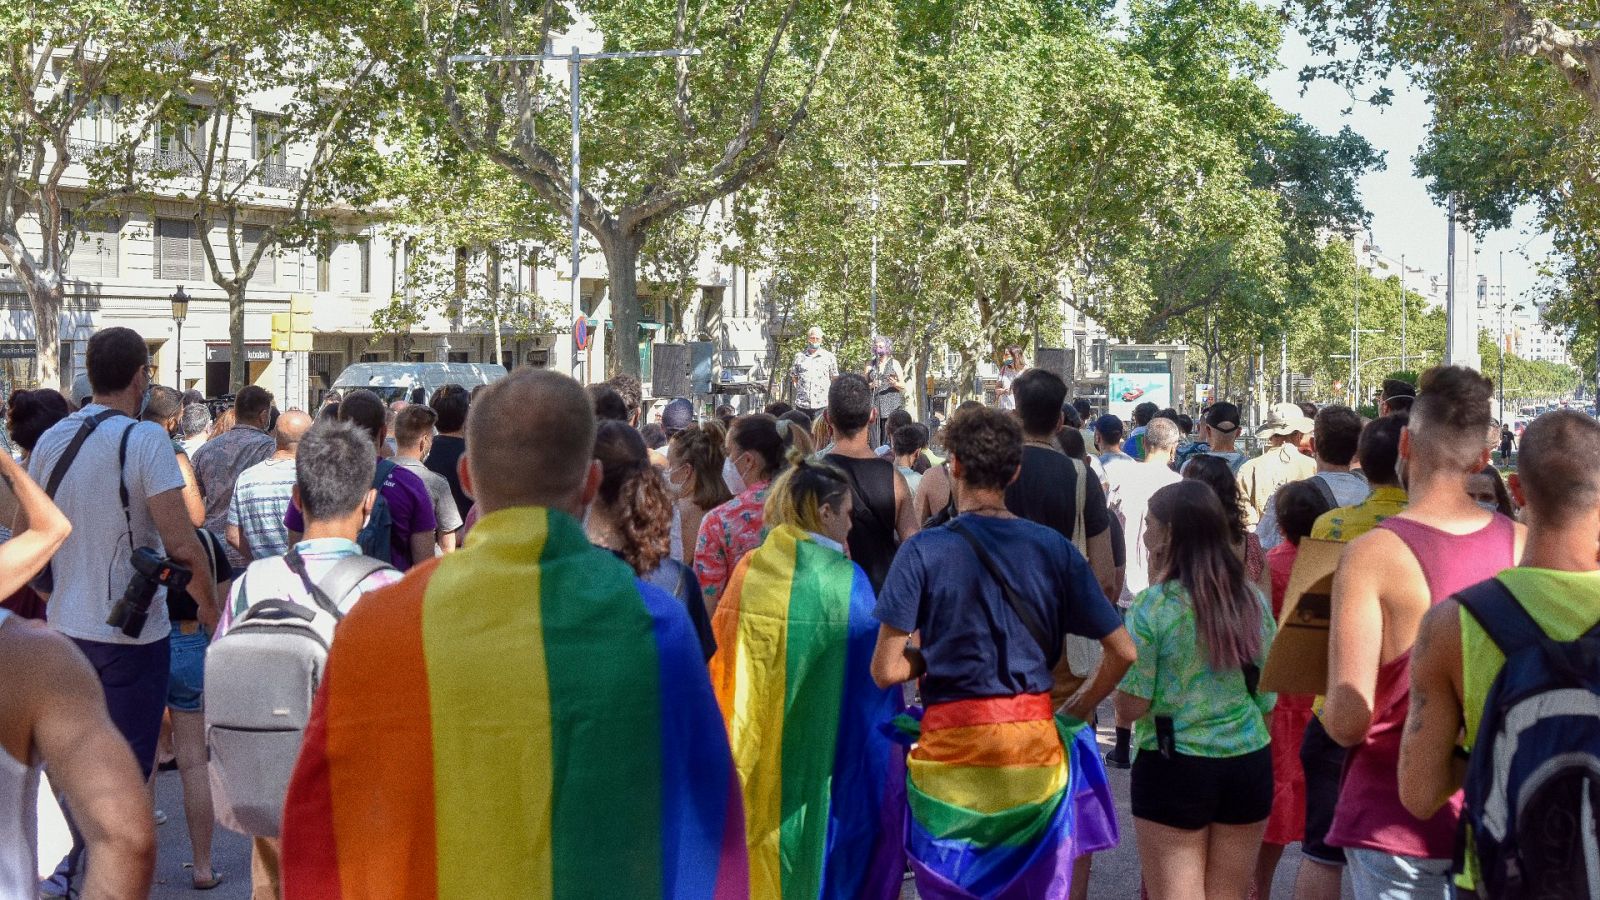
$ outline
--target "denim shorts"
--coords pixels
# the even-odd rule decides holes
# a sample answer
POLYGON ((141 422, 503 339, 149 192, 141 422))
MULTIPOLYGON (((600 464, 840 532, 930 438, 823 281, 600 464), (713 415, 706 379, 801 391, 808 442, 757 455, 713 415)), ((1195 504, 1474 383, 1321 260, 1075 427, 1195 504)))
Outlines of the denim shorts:
POLYGON ((169 709, 181 712, 200 712, 203 708, 203 688, 206 651, 211 639, 210 631, 202 627, 192 635, 184 635, 175 630, 170 635, 171 652, 169 681, 166 701, 169 709))
POLYGON ((1347 850, 1352 893, 1359 900, 1448 900, 1452 897, 1451 860, 1396 856, 1369 849, 1351 848, 1347 850))

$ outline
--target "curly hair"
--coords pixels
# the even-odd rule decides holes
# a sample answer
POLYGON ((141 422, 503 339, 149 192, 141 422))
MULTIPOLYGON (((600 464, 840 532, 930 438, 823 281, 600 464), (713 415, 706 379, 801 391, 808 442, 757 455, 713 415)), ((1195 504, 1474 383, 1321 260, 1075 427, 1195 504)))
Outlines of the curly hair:
POLYGON ((624 544, 619 550, 623 560, 641 576, 654 572, 670 554, 672 503, 659 476, 650 464, 647 449, 637 431, 622 422, 607 421, 600 423, 596 433, 593 457, 601 463, 602 475, 598 498, 601 503, 616 510, 617 531, 624 544))
POLYGON ((694 476, 695 492, 689 499, 701 510, 710 510, 733 498, 722 477, 722 469, 725 458, 725 437, 718 422, 715 428, 699 424, 691 425, 673 434, 669 440, 669 454, 689 466, 694 476))
POLYGON ((1014 416, 995 408, 959 409, 945 428, 944 445, 950 455, 960 463, 963 471, 961 479, 966 485, 977 488, 1003 489, 1009 485, 1021 464, 1023 439, 1021 426, 1014 416))

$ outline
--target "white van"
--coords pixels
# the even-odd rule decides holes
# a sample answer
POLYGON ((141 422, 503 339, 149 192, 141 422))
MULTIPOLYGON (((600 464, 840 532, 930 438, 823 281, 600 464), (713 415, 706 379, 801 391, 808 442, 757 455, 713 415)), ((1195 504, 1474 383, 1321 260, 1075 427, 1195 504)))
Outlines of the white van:
POLYGON ((491 383, 506 375, 507 371, 502 365, 487 363, 378 362, 353 364, 347 367, 334 382, 332 389, 343 393, 357 388, 373 391, 386 403, 396 400, 424 403, 435 390, 447 384, 458 384, 470 391, 476 386, 491 383))

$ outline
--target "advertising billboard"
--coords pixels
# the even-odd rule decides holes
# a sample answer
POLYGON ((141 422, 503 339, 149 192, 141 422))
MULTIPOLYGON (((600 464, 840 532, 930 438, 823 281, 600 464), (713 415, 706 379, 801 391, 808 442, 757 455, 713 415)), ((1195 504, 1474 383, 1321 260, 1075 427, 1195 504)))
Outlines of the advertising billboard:
POLYGON ((1134 408, 1141 403, 1150 402, 1161 408, 1174 407, 1172 363, 1167 359, 1150 359, 1118 358, 1114 356, 1109 365, 1107 399, 1109 411, 1123 420, 1131 420, 1134 408))

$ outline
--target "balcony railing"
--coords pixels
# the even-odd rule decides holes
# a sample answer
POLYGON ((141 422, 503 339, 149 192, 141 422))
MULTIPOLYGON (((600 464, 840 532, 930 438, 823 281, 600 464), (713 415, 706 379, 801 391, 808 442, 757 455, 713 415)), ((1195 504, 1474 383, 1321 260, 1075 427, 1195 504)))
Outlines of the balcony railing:
MULTIPOLYGON (((252 168, 252 163, 243 159, 215 163, 213 175, 231 183, 244 182, 248 174, 250 181, 270 188, 292 190, 299 186, 302 176, 301 167, 265 161, 252 168)), ((135 169, 167 178, 200 178, 203 171, 203 164, 190 152, 182 147, 162 148, 139 147, 132 153, 132 164, 135 169)), ((74 161, 86 161, 91 157, 111 154, 117 145, 90 139, 73 138, 68 141, 68 149, 74 161)))

